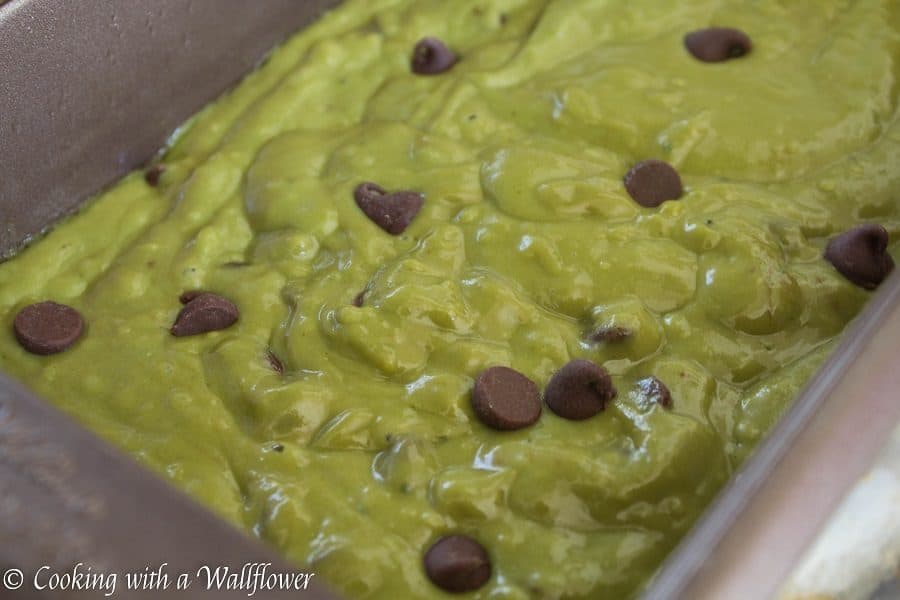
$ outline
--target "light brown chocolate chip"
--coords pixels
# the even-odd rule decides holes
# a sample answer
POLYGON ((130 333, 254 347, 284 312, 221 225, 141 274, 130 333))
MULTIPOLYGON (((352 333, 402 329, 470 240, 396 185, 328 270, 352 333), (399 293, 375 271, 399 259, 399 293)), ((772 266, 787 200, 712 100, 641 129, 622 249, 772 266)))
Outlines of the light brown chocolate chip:
POLYGON ((411 68, 414 73, 421 75, 435 75, 443 73, 451 69, 457 61, 457 57, 441 40, 431 37, 426 37, 419 41, 414 48, 411 60, 411 68))
POLYGON ((631 197, 642 206, 650 208, 656 207, 668 200, 678 200, 683 194, 683 188, 680 176, 672 166, 661 160, 650 159, 641 162, 632 167, 624 177, 624 186, 631 197))
POLYGON ((423 561, 426 574, 435 585, 448 592, 459 593, 477 590, 486 584, 491 576, 491 563, 487 552, 481 544, 466 535, 452 535, 438 539, 425 553, 423 561))
POLYGON ((673 404, 672 397, 670 391, 664 383, 654 376, 650 376, 639 381, 638 385, 644 397, 657 403, 666 408, 672 408, 673 404))
POLYGON ((14 318, 13 328, 16 339, 25 350, 33 354, 42 355, 49 355, 61 352, 72 346, 82 334, 84 329, 84 321, 79 312, 72 307, 51 301, 44 301, 24 307, 14 318))
POLYGON ((714 27, 691 32, 684 37, 684 44, 687 50, 696 58, 701 61, 710 63, 721 62, 744 56, 752 50, 753 45, 749 36, 742 31, 732 28, 714 27))
POLYGON ((618 395, 608 372, 602 367, 588 360, 577 359, 568 363, 553 375, 546 388, 544 396, 547 404, 554 413, 564 418, 572 420, 581 420, 589 418, 604 410, 608 402, 618 395))
POLYGON ((507 367, 497 366, 483 371, 476 379, 471 398, 472 406, 476 415, 485 425, 498 430, 515 430, 530 426, 537 421, 541 413, 540 391, 533 381, 519 372, 507 367))
POLYGON ((855 284, 866 289, 875 289, 894 269, 894 260, 887 251, 889 236, 885 228, 877 224, 864 224, 853 228, 831 239, 827 245, 824 256, 842 275, 855 284))
POLYGON ((383 187, 371 182, 365 182, 358 185, 354 192, 354 198, 358 206, 368 218, 385 231, 393 235, 399 235, 406 229, 421 209, 424 203, 424 199, 421 193, 405 190, 388 193, 383 187))
POLYGON ((212 293, 200 293, 185 304, 179 313, 170 331, 176 337, 190 336, 228 328, 238 320, 239 312, 237 308, 230 300, 212 293))

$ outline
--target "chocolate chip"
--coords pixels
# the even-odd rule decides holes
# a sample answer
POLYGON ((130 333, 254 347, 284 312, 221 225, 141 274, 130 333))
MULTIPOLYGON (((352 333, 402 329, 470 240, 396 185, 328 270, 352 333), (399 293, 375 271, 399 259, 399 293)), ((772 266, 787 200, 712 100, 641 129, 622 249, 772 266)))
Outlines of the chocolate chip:
POLYGON ((471 398, 472 406, 476 415, 485 425, 498 430, 515 430, 529 426, 537 421, 541 413, 540 391, 535 383, 524 375, 510 368, 499 366, 484 370, 476 379, 471 398))
POLYGON ((651 159, 643 161, 632 167, 624 177, 624 185, 630 196, 640 205, 649 208, 657 207, 665 201, 679 199, 683 194, 682 182, 678 173, 673 167, 664 161, 651 159))
POLYGON ((155 187, 159 184, 160 178, 167 168, 162 164, 155 164, 147 169, 144 174, 145 181, 149 186, 155 187))
POLYGON ((15 336, 21 346, 30 353, 41 355, 48 355, 61 352, 73 345, 83 332, 84 328, 84 320, 78 311, 69 306, 50 301, 43 301, 25 307, 15 316, 13 326, 15 336))
POLYGON ((189 290, 184 292, 179 296, 179 300, 181 304, 187 304, 199 296, 207 292, 201 290, 189 290))
POLYGON ((828 243, 823 257, 834 266, 842 275, 855 284, 866 289, 874 289, 890 274, 894 267, 894 262, 887 250, 889 235, 883 226, 876 224, 864 224, 853 228, 831 239, 828 243))
POLYGON ((279 374, 284 374, 284 367, 282 361, 270 350, 268 350, 266 355, 269 363, 272 369, 279 374))
POLYGON ((578 359, 568 363, 553 375, 545 390, 545 401, 552 411, 563 418, 574 420, 582 420, 591 417, 604 410, 608 402, 615 397, 617 393, 610 376, 604 368, 590 361, 578 359))
POLYGON ((491 565, 489 556, 483 546, 473 539, 464 535, 452 535, 438 539, 425 553, 423 562, 426 574, 435 585, 448 592, 459 593, 477 590, 490 580, 491 573, 491 565))
POLYGON ((684 38, 685 48, 696 58, 701 61, 711 63, 721 62, 746 55, 752 50, 753 45, 749 36, 744 32, 733 28, 713 27, 690 32, 684 38))
POLYGON ((406 229, 421 209, 424 203, 424 199, 421 193, 406 190, 389 193, 383 188, 372 182, 365 182, 358 185, 354 192, 354 197, 357 204, 367 217, 384 230, 393 235, 398 235, 406 229))
POLYGON ((239 314, 237 307, 228 299, 211 293, 201 293, 186 303, 179 313, 170 331, 173 335, 178 337, 189 336, 228 328, 237 321, 239 314))
POLYGON ((363 290, 356 295, 353 300, 352 304, 357 307, 361 307, 363 306, 366 294, 366 290, 363 290))
POLYGON ((626 328, 618 326, 605 326, 603 327, 599 327, 590 333, 587 337, 588 341, 597 343, 608 342, 616 342, 621 341, 633 335, 632 331, 626 328))
POLYGON ((283 444, 279 443, 274 443, 271 448, 274 452, 281 453, 285 450, 283 444))
POLYGON ((411 61, 411 68, 414 73, 422 75, 433 75, 445 72, 452 68, 457 61, 456 55, 439 39, 431 37, 426 37, 419 41, 414 48, 411 61))
POLYGON ((667 387, 662 381, 655 377, 651 376, 639 381, 638 385, 644 397, 657 403, 666 408, 671 408, 673 404, 671 393, 667 387))

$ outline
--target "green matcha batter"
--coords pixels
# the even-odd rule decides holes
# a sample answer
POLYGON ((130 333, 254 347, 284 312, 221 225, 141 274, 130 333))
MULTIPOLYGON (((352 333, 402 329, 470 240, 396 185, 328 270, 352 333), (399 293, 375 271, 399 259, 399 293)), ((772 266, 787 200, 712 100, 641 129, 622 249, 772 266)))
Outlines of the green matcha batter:
POLYGON ((462 533, 479 540, 491 557, 493 575, 471 598, 620 598, 635 594, 817 368, 869 296, 821 258, 827 239, 861 222, 881 223, 891 235, 890 254, 900 256, 900 123, 897 104, 900 69, 900 4, 892 0, 557 0, 350 0, 274 52, 264 66, 176 133, 157 187, 133 173, 0 269, 0 366, 229 520, 275 546, 351 598, 443 598, 422 570, 422 553, 440 535, 462 533), (567 421, 546 409, 534 425, 517 431, 494 431, 475 418, 469 401, 474 378, 491 365, 511 366, 544 387, 554 372, 574 357, 592 360, 610 371, 619 395, 602 413, 583 421, 567 421), (70 349, 52 356, 30 355, 17 344, 10 325, 21 307, 47 298, 73 306, 84 316, 85 332, 70 349), (424 193, 424 206, 403 234, 390 236, 357 208, 352 193, 362 180, 424 193), (197 289, 221 293, 241 310, 236 325, 187 338, 170 334, 182 291, 197 289), (680 200, 645 209, 626 194, 622 177, 638 160, 662 159, 677 167, 686 188, 680 200), (740 28, 754 40, 751 54, 714 65, 696 60, 683 47, 684 34, 713 24, 740 28), (424 36, 440 37, 460 58, 446 74, 423 76, 410 73, 410 50, 424 36), (645 400, 638 382, 653 374, 671 390, 672 409, 645 400), (625 339, 590 340, 597 328, 628 331, 625 339), (269 352, 283 363, 283 375, 272 368, 269 352))

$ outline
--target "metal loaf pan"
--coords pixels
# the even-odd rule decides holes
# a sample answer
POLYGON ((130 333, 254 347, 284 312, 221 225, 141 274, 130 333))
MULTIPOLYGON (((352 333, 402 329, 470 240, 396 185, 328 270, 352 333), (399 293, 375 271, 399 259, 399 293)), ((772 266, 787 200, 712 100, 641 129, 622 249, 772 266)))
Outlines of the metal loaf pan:
MULTIPOLYGON (((0 4, 0 145, 0 257, 9 255, 95 193, 151 158, 179 124, 246 74, 273 46, 340 0, 78 0, 13 0, 0 4)), ((763 598, 771 596, 847 489, 863 473, 900 417, 900 370, 893 365, 900 351, 900 275, 894 274, 848 331, 842 345, 672 556, 646 592, 646 598, 763 598)), ((46 564, 62 571, 79 560, 109 572, 122 572, 168 561, 172 572, 188 571, 204 564, 240 566, 247 562, 270 562, 284 570, 291 569, 268 550, 202 508, 0 373, 0 572, 15 566, 29 573, 46 564)), ((324 599, 336 597, 316 585, 303 597, 324 599)), ((166 597, 196 597, 200 589, 167 592, 166 597)), ((246 597, 246 591, 210 594, 216 598, 246 597)), ((15 597, 50 597, 22 590, 15 597)), ((75 594, 57 594, 51 597, 82 597, 75 594)), ((116 597, 132 597, 123 589, 116 597)))

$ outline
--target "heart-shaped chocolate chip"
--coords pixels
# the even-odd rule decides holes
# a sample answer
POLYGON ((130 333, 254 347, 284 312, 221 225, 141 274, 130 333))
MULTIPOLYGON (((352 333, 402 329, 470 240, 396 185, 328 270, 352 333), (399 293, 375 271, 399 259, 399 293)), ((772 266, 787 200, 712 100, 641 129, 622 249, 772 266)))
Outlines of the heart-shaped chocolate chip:
POLYGON ((424 203, 424 198, 421 193, 412 191, 404 190, 388 193, 383 187, 371 182, 365 182, 358 185, 354 192, 354 197, 357 204, 366 216, 385 231, 393 235, 398 235, 406 229, 421 209, 424 203))

